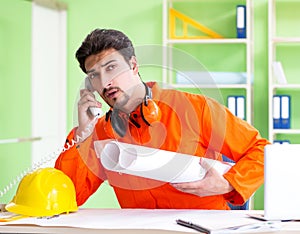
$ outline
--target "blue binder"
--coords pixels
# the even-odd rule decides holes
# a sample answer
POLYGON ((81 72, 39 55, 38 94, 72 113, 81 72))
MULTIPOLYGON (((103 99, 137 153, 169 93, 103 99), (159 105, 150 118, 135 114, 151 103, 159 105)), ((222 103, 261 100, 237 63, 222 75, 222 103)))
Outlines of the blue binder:
POLYGON ((230 111, 236 116, 244 120, 245 120, 245 97, 243 96, 228 96, 227 99, 227 105, 230 111))
POLYGON ((236 115, 236 100, 235 96, 228 96, 227 99, 227 106, 233 115, 236 115))
POLYGON ((281 128, 284 129, 290 129, 290 97, 289 95, 282 95, 281 98, 281 128))
POLYGON ((273 144, 290 144, 290 141, 288 140, 275 140, 274 139, 273 144))
POLYGON ((276 129, 290 129, 291 125, 290 116, 290 105, 291 107, 290 100, 290 96, 288 95, 274 95, 273 98, 273 128, 276 129))
POLYGON ((246 38, 246 6, 244 5, 237 5, 236 10, 236 24, 237 34, 237 38, 246 38))
POLYGON ((281 127, 281 122, 280 118, 281 112, 281 99, 279 95, 274 95, 273 98, 273 128, 276 129, 280 129, 281 127))

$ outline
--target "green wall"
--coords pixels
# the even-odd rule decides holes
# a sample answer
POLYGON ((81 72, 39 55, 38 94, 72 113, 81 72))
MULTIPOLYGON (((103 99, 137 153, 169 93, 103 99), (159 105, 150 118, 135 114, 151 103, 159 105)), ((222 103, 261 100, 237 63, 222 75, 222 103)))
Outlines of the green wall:
MULTIPOLYGON (((78 92, 83 80, 84 75, 80 69, 74 55, 77 49, 86 35, 95 28, 114 28, 125 32, 132 40, 136 46, 162 43, 162 0, 153 0, 149 1, 131 0, 124 1, 120 0, 103 1, 99 0, 64 0, 68 5, 67 26, 67 75, 68 131, 76 121, 73 112, 78 96, 78 92)), ((31 11, 29 2, 20 0, 0 0, 1 5, 0 12, 0 51, 2 55, 0 59, 1 89, 1 109, 6 111, 0 116, 1 121, 0 138, 6 138, 30 135, 30 32, 31 11)), ((268 118, 267 111, 267 0, 254 1, 254 54, 255 58, 254 91, 254 126, 259 129, 263 137, 267 137, 268 118)), ((5 170, 0 170, 0 189, 23 169, 29 165, 29 158, 30 146, 25 143, 19 144, 0 145, 0 164, 5 166, 5 170)), ((88 201, 84 207, 118 207, 116 199, 110 186, 106 182, 88 201)), ((255 196, 255 209, 263 209, 263 188, 259 188, 255 196)), ((152 80, 161 78, 156 72, 154 76, 146 69, 141 75, 146 80, 152 80)), ((7 202, 8 197, 3 201, 7 202)))
MULTIPOLYGON (((0 0, 0 91, 1 95, 0 102, 1 113, 0 118, 0 139, 23 137, 29 137, 31 128, 31 116, 30 103, 31 89, 30 85, 31 53, 31 5, 29 2, 17 0, 0 0)), ((10 144, 0 144, 0 192, 8 184, 19 174, 30 165, 30 144, 25 142, 18 144, 14 143, 10 144)), ((5 203, 9 201, 14 193, 15 185, 12 190, 0 199, 0 203, 5 203)))
MULTIPOLYGON (((254 7, 254 90, 253 94, 254 98, 254 115, 253 124, 260 132, 263 137, 268 137, 268 75, 268 28, 267 24, 268 18, 268 4, 267 0, 261 1, 253 1, 254 7)), ((254 209, 263 209, 263 185, 255 194, 254 205, 254 209)))

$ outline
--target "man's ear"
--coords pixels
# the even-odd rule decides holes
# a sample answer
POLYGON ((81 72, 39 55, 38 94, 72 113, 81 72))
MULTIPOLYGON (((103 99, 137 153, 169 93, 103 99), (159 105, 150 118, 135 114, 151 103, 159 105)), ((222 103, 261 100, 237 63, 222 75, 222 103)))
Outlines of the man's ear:
POLYGON ((135 56, 132 56, 130 60, 131 69, 133 70, 134 74, 138 74, 138 69, 139 71, 138 66, 137 60, 135 56))

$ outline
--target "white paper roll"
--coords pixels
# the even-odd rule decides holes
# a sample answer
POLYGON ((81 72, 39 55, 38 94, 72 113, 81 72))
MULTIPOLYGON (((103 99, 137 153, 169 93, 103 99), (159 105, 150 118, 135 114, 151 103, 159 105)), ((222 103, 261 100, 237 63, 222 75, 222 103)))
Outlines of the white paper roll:
MULTIPOLYGON (((100 159, 103 166, 108 170, 153 179, 166 182, 178 183, 183 182, 190 182, 200 180, 205 176, 206 171, 200 164, 200 157, 196 156, 169 151, 152 148, 113 141, 97 141, 95 144, 95 149, 97 154, 100 159)), ((215 168, 222 175, 230 169, 231 165, 223 163, 219 161, 203 158, 211 166, 215 168)))

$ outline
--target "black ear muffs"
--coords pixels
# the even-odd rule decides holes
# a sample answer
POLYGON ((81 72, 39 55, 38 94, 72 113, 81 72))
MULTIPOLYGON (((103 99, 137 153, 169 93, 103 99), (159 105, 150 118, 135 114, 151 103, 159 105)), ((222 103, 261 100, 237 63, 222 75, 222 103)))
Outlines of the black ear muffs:
POLYGON ((147 100, 147 106, 145 103, 142 105, 140 107, 141 116, 144 122, 149 126, 153 123, 160 120, 161 118, 161 111, 160 109, 155 102, 151 99, 147 100))
POLYGON ((113 109, 113 111, 111 113, 111 125, 113 129, 119 136, 124 137, 126 133, 128 125, 128 120, 124 118, 126 117, 122 115, 118 109, 113 109))
POLYGON ((129 121, 134 124, 137 128, 140 128, 141 127, 139 123, 137 122, 132 118, 126 114, 122 112, 117 109, 115 109, 108 111, 106 114, 106 119, 107 125, 106 123, 105 129, 106 133, 112 137, 115 138, 115 134, 116 132, 118 136, 123 137, 124 137, 127 131, 129 121))
MULTIPOLYGON (((128 127, 128 123, 129 121, 133 123, 137 128, 140 128, 141 126, 136 120, 129 115, 126 114, 115 108, 106 113, 106 117, 107 125, 105 128, 106 132, 111 136, 115 136, 114 132, 115 133, 117 133, 120 137, 124 137, 127 131, 128 127)), ((146 91, 146 94, 143 102, 141 103, 140 108, 140 114, 142 118, 143 122, 144 122, 149 126, 156 121, 159 121, 161 118, 161 111, 157 104, 152 99, 152 93, 150 88, 144 83, 146 91)))
POLYGON ((152 100, 152 92, 150 88, 144 83, 146 91, 146 93, 143 104, 141 105, 140 106, 140 110, 141 116, 144 122, 149 126, 153 123, 153 122, 158 121, 161 119, 161 111, 157 104, 156 104, 154 100, 152 100))

